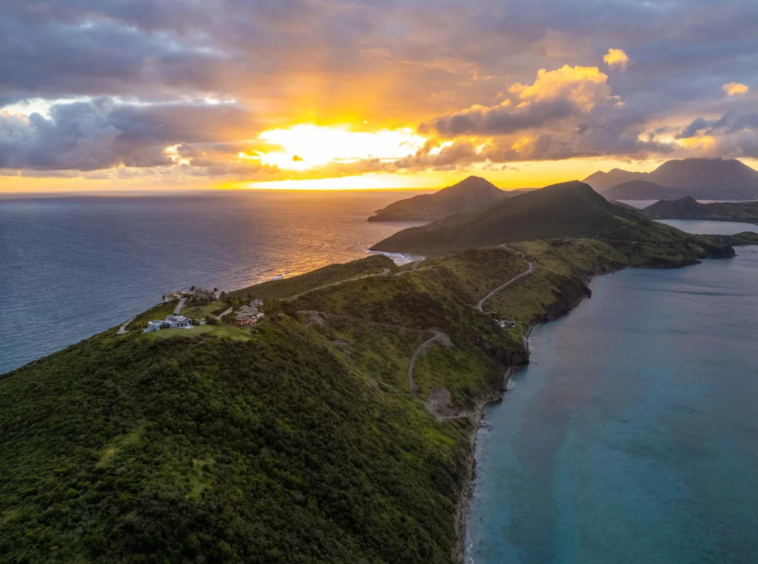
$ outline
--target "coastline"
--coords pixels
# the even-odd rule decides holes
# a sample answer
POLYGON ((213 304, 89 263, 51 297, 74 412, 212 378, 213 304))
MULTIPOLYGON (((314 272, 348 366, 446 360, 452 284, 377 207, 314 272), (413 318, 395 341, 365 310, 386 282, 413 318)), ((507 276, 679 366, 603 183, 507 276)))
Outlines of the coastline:
MULTIPOLYGON (((507 368, 503 377, 503 383, 499 391, 480 400, 473 411, 471 419, 472 427, 468 441, 470 449, 465 458, 466 471, 466 480, 462 487, 456 510, 456 542, 454 548, 453 559, 456 564, 468 564, 465 560, 465 547, 468 519, 470 515, 471 504, 476 476, 476 448, 479 432, 483 427, 485 410, 489 406, 502 402, 510 379, 515 371, 530 363, 532 349, 529 342, 532 333, 537 326, 554 321, 570 313, 586 299, 591 297, 591 291, 584 293, 561 309, 554 311, 530 325, 522 337, 527 355, 527 359, 525 363, 507 368)), ((701 264, 704 258, 695 262, 669 266, 647 266, 643 267, 625 266, 591 274, 584 279, 585 287, 588 290, 595 277, 610 274, 621 271, 627 268, 651 268, 655 269, 682 268, 701 264)), ((707 257, 711 258, 734 258, 732 257, 707 257)))
MULTIPOLYGON (((466 564, 465 557, 467 528, 476 477, 476 449, 479 432, 483 427, 485 411, 488 406, 501 403, 508 388, 508 383, 515 372, 530 363, 531 349, 529 342, 533 330, 539 325, 553 321, 567 315, 577 307, 586 299, 591 297, 591 293, 582 295, 564 310, 555 313, 537 321, 528 327, 523 337, 528 359, 525 363, 507 368, 503 376, 503 382, 498 391, 481 399, 474 408, 471 419, 472 429, 468 438, 469 449, 465 461, 465 482, 462 486, 456 509, 455 523, 456 531, 456 542, 454 548, 453 559, 456 564, 466 564)), ((588 287, 596 275, 610 274, 621 269, 598 273, 588 278, 586 282, 588 287)))

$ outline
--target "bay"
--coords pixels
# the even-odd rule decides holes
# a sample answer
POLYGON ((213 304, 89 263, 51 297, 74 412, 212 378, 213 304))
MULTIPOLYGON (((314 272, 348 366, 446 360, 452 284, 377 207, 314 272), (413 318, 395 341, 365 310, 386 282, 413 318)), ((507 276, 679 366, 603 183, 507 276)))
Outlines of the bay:
MULTIPOLYGON (((758 516, 758 420, 754 417, 758 393, 758 294, 758 247, 738 248, 738 258, 705 261, 702 265, 672 270, 632 269, 594 279, 592 296, 566 317, 536 328, 531 338, 532 364, 514 375, 502 403, 487 408, 486 427, 479 431, 476 453, 477 475, 468 521, 466 562, 480 564, 756 563, 758 516)), ((678 227, 698 232, 703 222, 679 223, 678 227)))

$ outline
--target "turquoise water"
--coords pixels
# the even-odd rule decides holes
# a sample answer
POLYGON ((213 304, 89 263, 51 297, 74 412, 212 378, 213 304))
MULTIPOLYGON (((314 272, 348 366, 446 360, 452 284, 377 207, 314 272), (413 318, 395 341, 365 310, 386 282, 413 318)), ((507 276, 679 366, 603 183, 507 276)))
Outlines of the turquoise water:
POLYGON ((477 476, 469 521, 466 561, 481 564, 633 564, 758 563, 758 370, 758 247, 741 248, 736 259, 706 261, 702 265, 674 270, 629 270, 596 278, 592 285, 593 295, 568 316, 534 330, 532 364, 516 374, 502 404, 490 407, 485 415, 488 426, 479 433, 477 448, 477 476))

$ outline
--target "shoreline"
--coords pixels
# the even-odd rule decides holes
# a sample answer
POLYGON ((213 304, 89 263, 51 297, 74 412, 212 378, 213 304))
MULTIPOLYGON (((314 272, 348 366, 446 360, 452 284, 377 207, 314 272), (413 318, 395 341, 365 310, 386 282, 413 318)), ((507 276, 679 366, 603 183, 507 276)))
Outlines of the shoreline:
MULTIPOLYGON (((476 478, 476 449, 479 432, 483 427, 486 408, 502 402, 508 390, 508 383, 515 372, 530 363, 532 349, 529 344, 529 340, 533 331, 537 326, 554 321, 569 314, 585 300, 592 296, 585 294, 569 305, 566 310, 538 321, 529 326, 522 337, 528 358, 525 363, 507 368, 503 376, 503 382, 498 391, 481 399, 474 408, 471 419, 473 429, 469 434, 468 441, 470 449, 465 458, 466 476, 456 508, 455 522, 456 532, 456 541, 454 547, 453 559, 456 564, 467 564, 465 558, 467 529, 476 478)), ((587 280, 587 288, 597 275, 605 275, 624 269, 619 269, 600 273, 592 276, 587 280)))
MULTIPOLYGON (((465 459, 466 469, 466 480, 461 489, 461 494, 457 504, 455 520, 456 534, 453 557, 454 564, 468 564, 465 560, 466 540, 468 519, 470 515, 471 503, 476 477, 476 448, 479 432, 483 427, 485 411, 488 406, 501 403, 508 388, 508 384, 513 374, 517 371, 530 363, 532 349, 529 343, 533 330, 540 325, 551 322, 571 313, 575 309, 586 299, 591 298, 591 293, 582 295, 563 310, 555 313, 537 321, 528 327, 522 338, 527 355, 527 361, 523 364, 507 368, 503 377, 503 383, 499 391, 492 395, 483 397, 477 404, 473 411, 471 419, 473 428, 468 439, 470 449, 465 459)), ((657 269, 680 268, 701 264, 706 259, 701 259, 694 263, 675 266, 656 266, 634 267, 626 266, 592 274, 585 279, 585 284, 588 289, 596 277, 615 273, 630 268, 648 268, 657 269)), ((715 259, 728 257, 707 257, 715 259)))

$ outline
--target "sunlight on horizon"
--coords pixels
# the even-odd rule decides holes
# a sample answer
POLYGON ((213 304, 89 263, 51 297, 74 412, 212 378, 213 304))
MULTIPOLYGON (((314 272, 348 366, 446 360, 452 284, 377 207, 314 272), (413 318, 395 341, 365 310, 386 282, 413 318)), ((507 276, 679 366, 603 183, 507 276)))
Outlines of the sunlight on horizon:
POLYGON ((262 132, 257 138, 281 149, 259 154, 261 163, 287 170, 304 171, 316 166, 348 164, 362 160, 393 160, 413 154, 422 147, 426 139, 415 133, 410 127, 393 130, 385 129, 371 132, 361 131, 352 131, 346 126, 321 126, 306 124, 299 124, 285 129, 276 129, 262 132))

